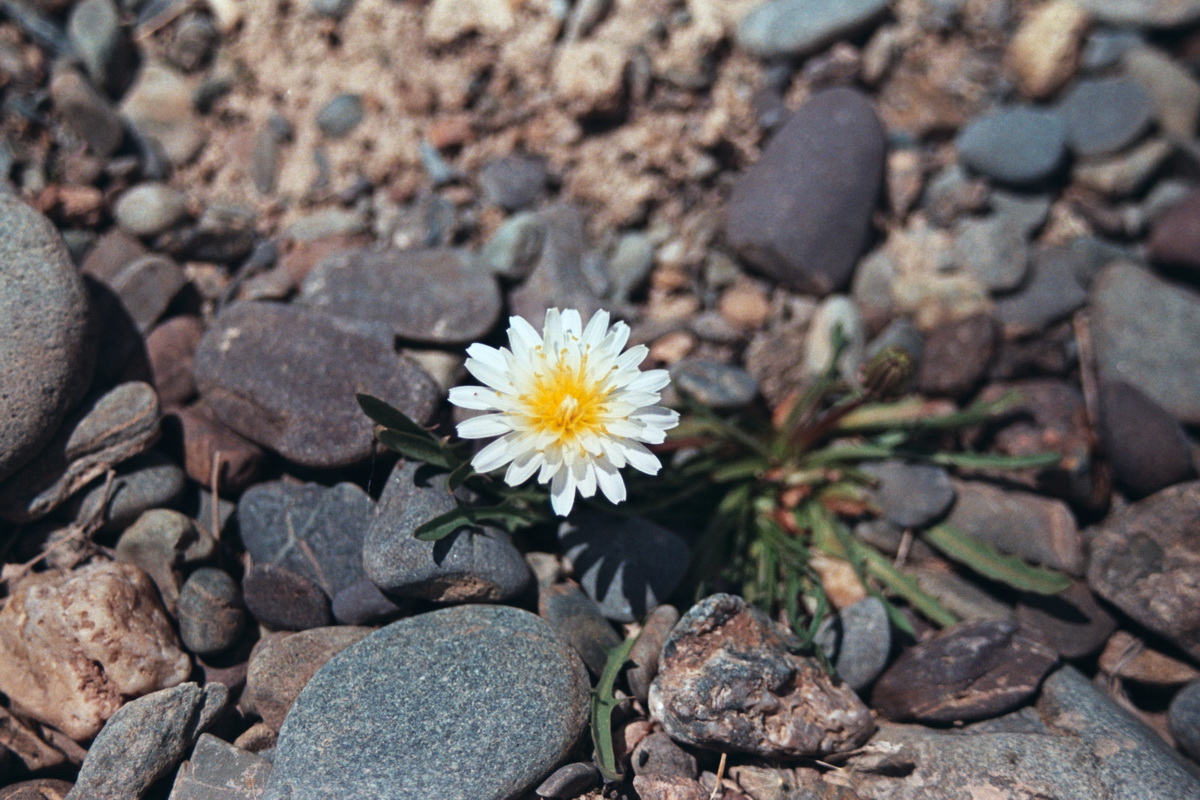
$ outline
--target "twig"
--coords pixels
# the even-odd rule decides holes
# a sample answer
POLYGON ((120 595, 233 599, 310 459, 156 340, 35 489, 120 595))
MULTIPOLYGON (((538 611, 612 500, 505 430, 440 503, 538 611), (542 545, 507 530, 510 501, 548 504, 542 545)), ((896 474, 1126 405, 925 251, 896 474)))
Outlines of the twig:
POLYGON ((221 469, 222 451, 218 450, 213 453, 210 475, 211 506, 211 517, 212 535, 216 541, 220 542, 219 505, 219 497, 218 493, 221 469))
POLYGON ((715 781, 709 800, 715 800, 721 790, 721 785, 726 767, 727 757, 727 752, 722 752, 721 754, 715 781))

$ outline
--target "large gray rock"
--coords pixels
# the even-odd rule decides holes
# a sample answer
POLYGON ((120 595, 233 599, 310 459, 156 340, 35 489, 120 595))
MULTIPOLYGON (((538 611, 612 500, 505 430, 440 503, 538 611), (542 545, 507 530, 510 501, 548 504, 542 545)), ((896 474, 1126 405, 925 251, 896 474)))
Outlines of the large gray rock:
POLYGON ((882 185, 885 144, 884 130, 868 98, 855 90, 840 88, 819 92, 790 118, 768 143, 759 160, 738 179, 730 198, 725 229, 728 240, 742 258, 773 278, 800 290, 824 295, 846 286, 867 238, 871 217, 882 185))
POLYGON ((269 760, 255 753, 248 752, 225 742, 210 734, 201 734, 188 761, 184 762, 177 774, 169 800, 257 800, 264 790, 272 768, 269 760))
POLYGON ((70 410, 82 397, 91 380, 93 343, 88 339, 89 301, 85 287, 56 229, 46 218, 16 197, 0 192, 0 319, 4 320, 4 335, 0 337, 0 364, 4 364, 3 388, 0 392, 0 481, 7 477, 32 459, 50 440, 70 410))
POLYGON ((848 0, 832 3, 821 0, 771 0, 756 7, 744 16, 737 27, 736 41, 744 49, 762 58, 799 57, 814 53, 838 38, 858 31, 887 10, 887 0, 848 0))
POLYGON ((333 657, 306 685, 283 723, 274 757, 274 769, 264 800, 425 800, 507 800, 532 787, 568 755, 582 731, 587 717, 589 682, 579 658, 538 617, 513 607, 469 605, 444 609, 394 622, 333 657))
POLYGON ((1051 112, 1020 107, 1009 107, 975 119, 963 128, 956 141, 961 160, 977 171, 1002 182, 1017 185, 1033 184, 1047 178, 1059 168, 1066 154, 1066 124, 1060 116, 1051 112))

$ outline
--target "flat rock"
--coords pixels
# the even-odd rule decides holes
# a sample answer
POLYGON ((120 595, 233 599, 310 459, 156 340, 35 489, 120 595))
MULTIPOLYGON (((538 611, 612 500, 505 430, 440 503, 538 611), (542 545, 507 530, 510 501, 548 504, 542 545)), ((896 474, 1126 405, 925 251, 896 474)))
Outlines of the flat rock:
POLYGON ((1153 117, 1153 108, 1150 96, 1139 83, 1125 77, 1079 80, 1064 96, 1058 107, 1066 123, 1068 147, 1079 156, 1096 156, 1115 152, 1131 144, 1149 128, 1153 117))
POLYGON ((1098 601, 1084 582, 1072 582, 1070 587, 1057 595, 1023 594, 1016 608, 1016 618, 1025 634, 1052 648, 1064 658, 1081 658, 1099 652, 1116 628, 1116 620, 1098 601))
POLYGON ((559 635, 575 649, 593 675, 600 676, 607 661, 608 652, 621 644, 621 638, 593 601, 583 593, 578 586, 572 583, 564 583, 543 588, 539 593, 538 604, 538 613, 559 635))
POLYGON ((683 615, 664 646, 659 674, 649 689, 650 715, 677 741, 716 750, 744 752, 768 758, 810 756, 816 757, 854 749, 868 738, 875 727, 870 712, 847 685, 833 682, 815 661, 793 654, 786 638, 767 617, 737 596, 718 594, 707 597, 683 615))
POLYGON ((115 549, 116 558, 121 561, 134 564, 143 570, 156 584, 167 610, 172 614, 176 613, 181 583, 180 567, 210 559, 218 547, 212 534, 182 513, 171 509, 152 509, 142 514, 122 532, 115 549))
POLYGON ((559 202, 538 213, 538 218, 542 224, 542 245, 536 262, 523 283, 509 294, 509 302, 512 312, 527 319, 536 327, 540 327, 546 310, 552 307, 578 309, 583 319, 588 319, 604 305, 599 294, 589 281, 584 270, 584 257, 587 245, 583 213, 575 205, 559 202))
POLYGON ((468 605, 444 609, 394 622, 338 654, 321 668, 297 698, 282 727, 274 757, 274 769, 263 800, 321 800, 333 796, 346 800, 425 800, 432 797, 461 797, 476 800, 508 800, 535 785, 569 754, 586 723, 589 685, 584 666, 538 617, 513 607, 468 605))
POLYGON ((470 343, 483 337, 498 320, 501 309, 500 293, 496 281, 484 264, 465 250, 364 250, 334 255, 319 264, 305 279, 299 300, 301 304, 337 316, 387 325, 402 339, 439 345, 470 343))
POLYGON ((946 471, 938 466, 919 464, 906 464, 900 460, 866 463, 862 470, 878 481, 879 485, 871 490, 871 494, 885 518, 897 526, 917 528, 927 526, 945 514, 955 499, 954 488, 946 471))
POLYGON ((926 336, 915 379, 915 386, 921 392, 939 396, 961 397, 970 394, 984 378, 995 355, 998 335, 996 322, 990 314, 980 313, 937 326, 926 336), (972 358, 963 358, 962 353, 972 353, 972 358))
POLYGON ((1156 262, 1181 269, 1192 275, 1200 274, 1200 255, 1196 252, 1200 245, 1200 191, 1192 191, 1158 217, 1154 222, 1148 245, 1149 256, 1156 262))
POLYGON ((330 625, 332 621, 331 599, 317 584, 306 577, 289 569, 272 564, 256 564, 247 570, 242 582, 242 594, 247 608, 256 620, 271 629, 287 631, 298 631, 330 625))
POLYGON ((168 159, 177 166, 191 161, 205 144, 208 136, 192 103, 193 87, 185 77, 173 68, 161 62, 151 62, 142 66, 135 81, 121 102, 120 113, 142 136, 157 142, 168 159))
POLYGON ((1135 386, 1123 381, 1114 381, 1101 386, 1101 416, 1098 433, 1117 482, 1134 498, 1140 498, 1195 476, 1192 447, 1182 426, 1164 409, 1135 386))
POLYGON ((680 616, 679 611, 673 606, 665 604, 655 608, 647 615, 638 638, 629 652, 629 666, 625 672, 626 680, 632 693, 643 705, 648 702, 649 686, 658 673, 662 648, 680 616))
POLYGON ((876 679, 887 665, 893 643, 891 625, 886 609, 878 597, 868 597, 841 610, 822 625, 816 636, 816 641, 826 653, 840 678, 856 691, 862 691, 876 679))
POLYGON ((1200 338, 1200 292, 1186 286, 1170 283, 1131 262, 1115 262, 1102 270, 1092 286, 1089 302, 1091 331, 1100 378, 1105 382, 1120 380, 1135 386, 1185 425, 1200 424, 1200 349, 1194 345, 1200 338), (1147 343, 1153 343, 1153 358, 1147 358, 1147 343))
POLYGON ((363 549, 363 563, 368 577, 384 592, 399 597, 410 597, 442 602, 496 602, 516 596, 530 584, 532 576, 528 566, 506 532, 492 527, 465 527, 436 542, 418 540, 412 534, 418 526, 456 507, 457 502, 447 488, 445 473, 429 475, 415 464, 402 462, 397 465, 382 492, 375 516, 369 527, 363 549))
POLYGON ((0 318, 5 320, 5 335, 0 338, 0 363, 4 363, 4 390, 0 397, 0 481, 26 464, 48 444, 72 407, 81 399, 91 380, 94 344, 89 338, 89 299, 83 283, 58 232, 44 216, 14 196, 0 193, 0 219, 4 235, 0 235, 0 318))
POLYGON ((1200 3, 1195 0, 1075 0, 1093 19, 1105 23, 1118 26, 1161 28, 1172 28, 1185 26, 1200 19, 1200 3))
POLYGON ((758 382, 744 370, 738 367, 712 360, 686 358, 671 365, 670 372, 675 388, 715 411, 728 411, 748 406, 758 396, 758 382))
POLYGON ((882 188, 885 144, 883 128, 868 98, 855 90, 840 88, 818 93, 795 113, 769 141, 759 160, 737 179, 728 204, 725 232, 729 242, 742 258, 771 277, 801 291, 825 295, 846 286, 869 233, 871 216, 882 188))
POLYGON ((73 785, 71 782, 55 779, 40 778, 12 784, 0 789, 0 800, 64 800, 73 785))
POLYGON ((1196 589, 1200 568, 1200 482, 1193 481, 1165 489, 1112 514, 1089 533, 1088 583, 1097 593, 1141 624, 1172 641, 1194 658, 1200 658, 1200 592, 1196 589))
POLYGON ((422 424, 431 416, 439 392, 433 380, 417 365, 395 354, 387 344, 320 312, 279 303, 233 303, 216 319, 201 342, 195 357, 195 376, 204 399, 218 420, 239 434, 305 466, 335 468, 366 460, 373 450, 373 426, 355 401, 355 391, 380 397, 422 424))
POLYGON ((1043 678, 1057 664, 1058 656, 1054 651, 1019 633, 1016 623, 1005 619, 959 624, 926 641, 909 648, 886 670, 876 683, 872 695, 872 705, 891 719, 899 721, 913 720, 925 723, 946 723, 984 719, 1012 710, 1035 695, 1043 678))
POLYGON ((101 531, 123 530, 134 522, 142 513, 153 508, 171 508, 179 502, 185 492, 186 480, 183 470, 166 455, 156 449, 151 449, 125 462, 118 467, 111 485, 105 492, 106 477, 100 477, 65 504, 63 510, 76 520, 90 519, 97 514, 103 521, 101 531))
POLYGON ((1017 185, 1035 184, 1051 176, 1062 164, 1066 151, 1067 126, 1061 116, 1051 112, 1021 107, 1009 107, 976 119, 963 128, 956 141, 961 160, 976 171, 1002 182, 1017 185))
POLYGON ((231 745, 210 734, 205 733, 200 735, 189 759, 182 764, 176 776, 169 800, 258 800, 264 790, 272 769, 271 763, 267 758, 231 745))
POLYGON ((228 689, 221 683, 210 684, 202 689, 197 683, 185 683, 174 687, 161 690, 127 703, 110 718, 90 748, 67 800, 124 800, 141 797, 154 782, 174 768, 228 701, 228 689))
POLYGON ((179 647, 170 622, 158 600, 157 589, 145 573, 130 563, 98 562, 70 572, 56 571, 34 574, 17 585, 0 614, 0 691, 19 702, 22 712, 54 726, 78 741, 93 737, 126 700, 183 682, 191 672, 191 660, 179 647))
POLYGON ((839 38, 858 32, 883 14, 888 6, 886 0, 861 0, 832 4, 814 0, 768 0, 744 15, 737 26, 735 40, 740 47, 760 58, 790 58, 806 56, 819 51, 839 38))

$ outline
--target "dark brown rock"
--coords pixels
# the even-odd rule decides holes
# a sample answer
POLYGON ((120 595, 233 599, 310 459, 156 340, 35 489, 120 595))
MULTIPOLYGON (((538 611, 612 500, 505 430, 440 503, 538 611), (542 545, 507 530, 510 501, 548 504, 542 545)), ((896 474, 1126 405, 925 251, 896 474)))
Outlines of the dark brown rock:
POLYGON ((1154 222, 1148 244, 1149 254, 1154 261, 1185 270, 1193 275, 1200 274, 1200 190, 1193 190, 1154 222))
POLYGON ((1025 634, 1052 648, 1064 658, 1072 659, 1090 655, 1099 651, 1116 628, 1116 620, 1098 602, 1085 583, 1077 581, 1058 595, 1024 594, 1016 608, 1016 618, 1025 634))
POLYGON ((180 316, 171 318, 156 326, 146 338, 146 348, 152 376, 152 380, 164 410, 186 403, 194 396, 196 389, 193 373, 194 354, 204 331, 202 321, 197 316, 180 316))
POLYGON ((825 295, 846 285, 868 237, 871 216, 882 190, 885 145, 884 130, 868 98, 853 89, 839 88, 818 93, 788 120, 768 143, 760 159, 739 178, 730 197, 725 228, 728 240, 741 257, 771 277, 801 291, 825 295))
POLYGON ((312 310, 273 303, 235 303, 215 319, 196 352, 195 373, 202 396, 216 419, 250 440, 281 453, 285 458, 309 467, 336 468, 365 460, 373 451, 373 426, 358 406, 354 393, 364 392, 384 399, 420 423, 428 420, 440 392, 431 377, 417 365, 395 354, 390 344, 356 327, 312 310))
POLYGON ((640 741, 634 749, 631 759, 631 766, 634 774, 639 775, 695 779, 699 773, 696 758, 682 749, 665 732, 655 731, 640 741))
MULTIPOLYGON (((14 716, 5 708, 0 707, 0 745, 8 751, 12 762, 20 762, 23 767, 31 773, 59 766, 67 760, 65 754, 41 738, 28 723, 14 716)), ((4 790, 0 790, 0 799, 5 797, 4 790)))
POLYGON ((677 609, 670 605, 660 605, 653 609, 647 616, 638 639, 630 651, 629 656, 630 665, 625 672, 627 682, 634 696, 643 704, 647 703, 650 684, 657 675, 662 648, 680 616, 677 609))
POLYGON ((637 776, 633 780, 634 788, 641 800, 709 800, 711 792, 695 780, 681 777, 637 776))
POLYGON ((1168 638, 1194 658, 1200 658, 1200 480, 1167 488, 1109 516, 1103 523, 1089 532, 1090 557, 1087 574, 1089 585, 1101 596, 1146 627, 1168 638))
POLYGON ((148 331, 162 315, 175 297, 187 283, 187 279, 181 267, 171 259, 158 254, 151 253, 136 257, 125 263, 111 261, 104 265, 109 270, 105 273, 93 272, 87 273, 105 284, 120 300, 122 305, 139 330, 143 332, 148 331))
POLYGON ((737 596, 717 594, 704 599, 685 614, 664 646, 659 674, 650 687, 649 700, 650 715, 677 741, 712 749, 737 751, 768 757, 820 756, 850 750, 865 741, 875 727, 868 709, 847 685, 834 682, 815 661, 790 652, 786 636, 764 615, 737 596))
POLYGON ((1042 680, 1057 662, 1057 655, 1051 650, 1019 633, 1015 622, 1004 619, 956 625, 934 638, 907 649, 877 681, 872 696, 873 706, 893 720, 944 723, 985 719, 1010 711, 1035 695, 1042 680))
POLYGON ((330 599, 317 584, 302 575, 272 564, 258 564, 249 569, 243 579, 242 588, 246 607, 258 621, 272 629, 298 631, 327 626, 332 622, 330 599))
POLYGON ((1180 423, 1157 403, 1136 387, 1123 381, 1112 381, 1101 387, 1101 420, 1099 434, 1118 484, 1134 498, 1141 498, 1167 487, 1189 479, 1195 475, 1191 445, 1180 423))
POLYGON ((609 651, 621 644, 621 640, 610 622, 602 615, 598 606, 574 583, 565 583, 544 588, 539 592, 538 613, 563 640, 571 644, 594 675, 600 675, 606 663, 609 651))
POLYGON ((211 486, 213 478, 213 464, 219 460, 220 465, 217 471, 217 487, 221 493, 235 496, 254 483, 258 477, 264 454, 262 448, 211 418, 202 405, 198 404, 183 408, 177 408, 163 419, 164 442, 169 448, 180 454, 188 477, 204 486, 211 486))
POLYGON ((997 337, 996 325, 989 315, 978 314, 934 328, 927 336, 915 381, 918 392, 938 396, 961 397, 970 393, 986 375, 995 352, 997 337))

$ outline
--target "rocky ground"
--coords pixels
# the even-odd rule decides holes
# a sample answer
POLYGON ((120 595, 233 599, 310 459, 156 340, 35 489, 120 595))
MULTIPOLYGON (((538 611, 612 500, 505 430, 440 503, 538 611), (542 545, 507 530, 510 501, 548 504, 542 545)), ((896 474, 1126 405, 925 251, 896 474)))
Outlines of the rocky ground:
POLYGON ((1200 401, 1200 6, 1196 0, 275 0, 0 0, 3 186, 0 208, 0 799, 601 798, 768 800, 923 798, 1200 799, 1200 482, 1196 478, 1200 401), (916 391, 951 405, 1021 389, 1022 412, 961 444, 1009 454, 1060 452, 1060 466, 1001 477, 886 464, 877 470, 880 516, 856 528, 962 621, 940 632, 919 621, 916 640, 898 635, 877 599, 843 586, 821 636, 840 678, 795 651, 783 629, 733 594, 672 597, 699 531, 583 514, 562 530, 515 539, 494 528, 429 544, 412 529, 454 505, 445 487, 378 448, 352 393, 370 392, 449 434, 448 388, 463 380, 464 346, 498 337, 510 312, 538 320, 548 306, 613 310, 684 391, 719 409, 774 408, 825 366, 834 325, 847 334, 850 367, 884 342, 917 355, 916 391), (1073 586, 1056 598, 1018 594, 950 564, 910 533, 942 518, 1000 549, 1070 574, 1073 586), (626 777, 602 783, 585 720, 606 652, 634 630, 643 634, 617 684, 616 757, 626 777))

